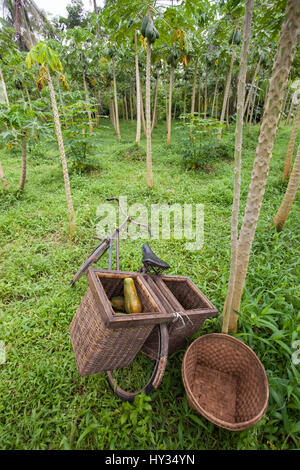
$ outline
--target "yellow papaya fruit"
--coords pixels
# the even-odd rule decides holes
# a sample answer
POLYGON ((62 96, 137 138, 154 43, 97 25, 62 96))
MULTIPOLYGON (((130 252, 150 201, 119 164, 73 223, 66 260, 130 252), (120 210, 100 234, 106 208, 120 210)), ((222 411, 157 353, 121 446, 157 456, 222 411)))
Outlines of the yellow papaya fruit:
POLYGON ((132 278, 125 278, 123 283, 124 285, 124 289, 125 309, 126 313, 141 313, 142 311, 142 305, 140 300, 137 294, 136 288, 134 282, 132 278))
POLYGON ((125 308, 125 304, 124 297, 122 296, 114 296, 116 297, 112 297, 110 302, 114 310, 115 310, 119 311, 124 312, 125 308))

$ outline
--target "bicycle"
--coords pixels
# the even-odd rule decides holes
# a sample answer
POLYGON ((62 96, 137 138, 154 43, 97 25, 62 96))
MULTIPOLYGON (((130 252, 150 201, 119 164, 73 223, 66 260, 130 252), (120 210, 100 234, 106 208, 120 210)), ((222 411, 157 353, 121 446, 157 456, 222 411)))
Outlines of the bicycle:
MULTIPOLYGON (((157 335, 157 355, 155 359, 151 359, 145 354, 139 353, 130 365, 121 369, 117 369, 113 371, 105 371, 109 385, 115 394, 123 400, 133 402, 134 398, 144 391, 148 396, 161 382, 166 366, 168 354, 168 344, 169 338, 168 329, 166 323, 159 323, 154 329, 157 335), (128 390, 132 385, 133 380, 135 384, 134 390, 128 390), (136 384, 137 380, 141 383, 136 384)), ((97 263, 102 256, 109 250, 108 271, 111 271, 114 242, 116 242, 116 269, 120 272, 119 249, 119 232, 124 229, 128 222, 147 228, 151 238, 153 236, 152 231, 150 226, 136 221, 125 212, 118 198, 114 197, 109 197, 106 201, 117 201, 119 206, 120 211, 124 218, 121 224, 113 231, 109 237, 104 238, 79 269, 70 283, 72 287, 78 281, 91 265, 97 263)), ((157 276, 171 267, 168 264, 155 255, 147 243, 142 246, 142 265, 138 272, 146 274, 151 273, 157 276)))

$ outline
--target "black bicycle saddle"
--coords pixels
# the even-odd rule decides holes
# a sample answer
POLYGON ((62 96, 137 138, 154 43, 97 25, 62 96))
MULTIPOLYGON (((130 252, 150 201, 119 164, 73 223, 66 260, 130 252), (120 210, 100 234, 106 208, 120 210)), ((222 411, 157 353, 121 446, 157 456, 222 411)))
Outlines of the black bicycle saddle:
POLYGON ((157 274, 158 274, 162 271, 170 268, 170 266, 165 262, 158 258, 151 249, 148 244, 144 244, 142 247, 142 251, 143 255, 142 262, 147 271, 151 270, 151 269, 157 274))

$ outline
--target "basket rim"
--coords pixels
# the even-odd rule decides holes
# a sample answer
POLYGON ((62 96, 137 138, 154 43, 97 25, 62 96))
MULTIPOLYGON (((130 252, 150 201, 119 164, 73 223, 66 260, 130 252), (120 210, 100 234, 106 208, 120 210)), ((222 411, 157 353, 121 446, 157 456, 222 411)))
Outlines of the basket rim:
POLYGON ((90 268, 87 271, 87 277, 89 286, 94 296, 96 297, 99 308, 99 313, 105 326, 108 328, 119 328, 138 327, 171 322, 174 317, 165 311, 161 303, 144 278, 140 273, 136 272, 103 270, 90 268), (158 310, 151 312, 143 312, 137 315, 135 314, 129 314, 122 316, 115 315, 109 300, 103 287, 101 281, 101 277, 114 278, 118 276, 124 278, 129 276, 134 278, 135 280, 151 300, 152 304, 158 310))
POLYGON ((265 370, 260 360, 251 348, 239 339, 224 333, 208 333, 210 334, 203 335, 195 339, 189 346, 184 355, 182 363, 182 376, 184 387, 188 397, 192 404, 194 409, 195 409, 206 418, 210 421, 219 426, 226 429, 236 431, 240 431, 251 427, 261 419, 265 413, 268 405, 269 397, 269 389, 267 375, 265 370), (203 337, 206 339, 210 337, 219 338, 237 344, 251 355, 255 361, 260 366, 263 376, 263 383, 266 394, 265 400, 261 409, 254 417, 249 420, 236 423, 231 423, 218 418, 209 412, 198 403, 192 392, 186 376, 185 364, 190 350, 195 344, 203 341, 203 337))

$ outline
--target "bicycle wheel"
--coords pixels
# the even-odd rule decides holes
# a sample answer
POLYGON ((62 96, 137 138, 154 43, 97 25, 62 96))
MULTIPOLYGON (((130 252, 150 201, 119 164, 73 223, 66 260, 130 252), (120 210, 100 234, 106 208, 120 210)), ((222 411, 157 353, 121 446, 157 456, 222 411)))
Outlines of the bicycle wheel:
POLYGON ((142 350, 127 367, 106 372, 108 382, 113 392, 124 401, 133 402, 135 397, 144 391, 147 395, 159 386, 163 377, 167 362, 168 352, 168 343, 169 339, 167 325, 165 324, 159 324, 154 329, 152 334, 157 336, 157 353, 155 358, 151 358, 142 350))

